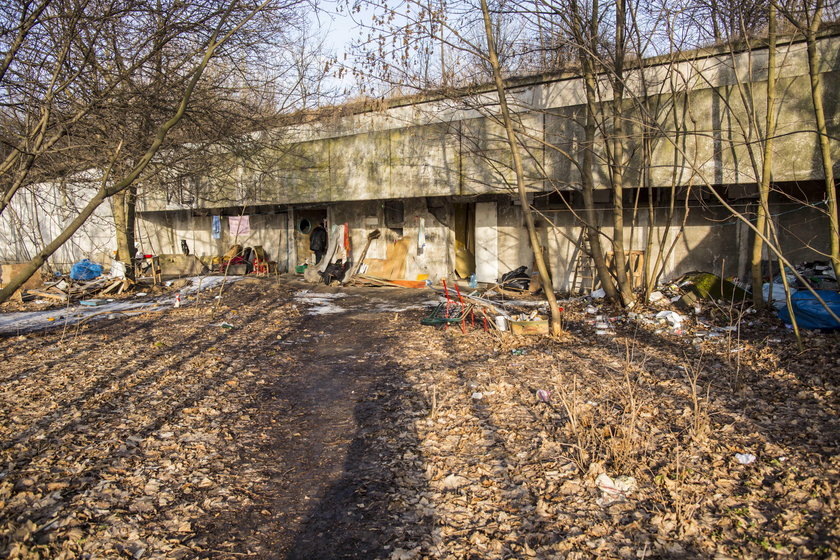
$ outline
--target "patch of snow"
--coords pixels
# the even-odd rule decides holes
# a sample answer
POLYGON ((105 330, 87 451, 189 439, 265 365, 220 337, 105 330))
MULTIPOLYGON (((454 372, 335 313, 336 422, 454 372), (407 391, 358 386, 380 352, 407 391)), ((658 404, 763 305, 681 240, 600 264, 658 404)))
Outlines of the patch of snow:
POLYGON ((314 305, 308 310, 308 315, 321 315, 342 313, 346 311, 345 309, 332 303, 330 300, 320 300, 312 298, 307 303, 314 305))
MULTIPOLYGON (((173 293, 161 295, 145 301, 129 300, 114 301, 94 307, 75 305, 43 311, 0 313, 0 334, 16 334, 57 327, 72 326, 94 315, 91 320, 120 317, 127 315, 159 311, 173 307, 173 293)), ((219 286, 222 282, 231 283, 244 278, 240 276, 212 276, 210 277, 190 277, 190 283, 177 291, 182 294, 189 294, 219 286)), ((187 306, 188 302, 182 300, 181 306, 187 306)))
POLYGON ((347 296, 343 293, 323 293, 311 292, 307 289, 294 293, 295 299, 309 306, 308 315, 318 315, 335 314, 347 311, 333 302, 333 301, 347 296))
POLYGON ((398 313, 407 311, 412 310, 421 310, 426 309, 430 306, 423 304, 417 304, 401 306, 396 306, 385 304, 375 306, 371 311, 375 313, 398 313))
POLYGON ((341 298, 346 297, 347 294, 339 292, 331 293, 326 293, 312 292, 308 290, 302 290, 295 293, 294 296, 296 299, 311 300, 324 300, 337 299, 341 298))
POLYGON ((190 285, 184 287, 178 290, 181 294, 189 294, 212 288, 217 287, 224 282, 228 284, 235 282, 244 278, 244 276, 227 276, 227 279, 223 276, 208 276, 206 277, 192 277, 187 279, 191 281, 190 285))
POLYGON ((67 325, 73 325, 94 314, 99 318, 114 317, 117 313, 123 314, 127 311, 137 310, 138 313, 163 309, 157 302, 114 302, 97 307, 75 306, 35 312, 13 312, 0 315, 0 333, 9 334, 30 332, 36 330, 67 325))

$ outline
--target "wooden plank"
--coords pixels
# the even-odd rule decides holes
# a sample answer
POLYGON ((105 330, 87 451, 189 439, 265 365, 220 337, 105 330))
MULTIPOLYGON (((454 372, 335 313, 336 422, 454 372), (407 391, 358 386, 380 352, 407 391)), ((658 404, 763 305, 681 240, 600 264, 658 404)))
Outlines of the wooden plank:
POLYGON ((355 278, 351 279, 352 283, 371 286, 390 287, 399 287, 390 280, 374 276, 363 274, 358 274, 355 278))
POLYGON ((378 239, 381 235, 380 229, 376 229, 368 235, 367 240, 359 259, 355 264, 349 275, 345 277, 343 283, 346 284, 350 282, 358 273, 359 269, 365 258, 371 244, 374 239, 378 239))
POLYGON ((105 280, 101 278, 98 278, 93 280, 86 282, 79 287, 80 290, 88 290, 93 287, 104 284, 105 280))
POLYGON ((122 285, 122 281, 118 279, 118 281, 113 282, 103 290, 99 293, 102 295, 105 295, 115 290, 118 286, 122 285))
POLYGON ((27 290, 27 294, 32 294, 36 296, 62 301, 67 301, 68 297, 67 295, 61 295, 52 293, 47 291, 31 289, 32 290, 27 290))

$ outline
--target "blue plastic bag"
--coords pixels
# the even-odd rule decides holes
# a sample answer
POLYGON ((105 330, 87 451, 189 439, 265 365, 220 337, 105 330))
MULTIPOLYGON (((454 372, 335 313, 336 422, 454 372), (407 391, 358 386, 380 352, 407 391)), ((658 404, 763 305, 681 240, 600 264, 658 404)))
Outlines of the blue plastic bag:
MULTIPOLYGON (((801 290, 792 294, 791 299, 792 307, 799 327, 805 329, 840 329, 840 324, 830 315, 819 301, 808 290, 801 290)), ((840 293, 828 290, 815 290, 828 305, 834 314, 840 317, 840 293)), ((786 324, 791 324, 790 314, 786 305, 779 310, 778 315, 786 324)))
POLYGON ((70 274, 71 279, 79 281, 84 281, 91 280, 100 276, 103 271, 102 265, 94 263, 87 259, 84 259, 76 263, 72 266, 70 274))

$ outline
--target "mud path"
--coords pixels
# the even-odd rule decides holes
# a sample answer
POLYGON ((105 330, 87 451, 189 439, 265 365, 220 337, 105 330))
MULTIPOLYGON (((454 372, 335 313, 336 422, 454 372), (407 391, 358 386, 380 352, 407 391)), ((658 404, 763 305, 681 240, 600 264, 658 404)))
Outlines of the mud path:
POLYGON ((418 442, 410 426, 406 426, 401 404, 423 397, 414 394, 394 356, 401 352, 398 342, 405 329, 404 316, 397 322, 394 311, 413 307, 422 308, 429 294, 402 294, 399 301, 386 300, 367 294, 340 294, 324 289, 296 297, 303 315, 281 342, 283 359, 256 399, 255 425, 268 426, 264 445, 243 458, 241 468, 271 474, 252 496, 255 504, 245 512, 232 511, 207 525, 211 547, 223 556, 226 549, 234 556, 244 553, 260 558, 310 559, 315 558, 376 558, 390 555, 387 543, 401 528, 388 522, 402 518, 397 505, 388 501, 397 491, 396 477, 412 477, 411 473, 388 471, 389 458, 379 440, 399 438, 406 449, 416 449, 418 442))

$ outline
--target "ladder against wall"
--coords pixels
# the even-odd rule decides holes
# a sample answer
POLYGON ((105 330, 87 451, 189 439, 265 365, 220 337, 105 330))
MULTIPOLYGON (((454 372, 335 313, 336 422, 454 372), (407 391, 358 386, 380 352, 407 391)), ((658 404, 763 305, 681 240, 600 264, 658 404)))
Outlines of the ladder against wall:
MULTIPOLYGON (((591 247, 587 229, 582 227, 576 246, 577 253, 573 277, 570 286, 570 292, 580 294, 587 294, 596 289, 601 284, 591 254, 591 247)), ((628 271, 631 280, 631 285, 634 290, 642 287, 644 280, 644 251, 626 251, 628 271)), ((614 253, 610 252, 605 254, 605 261, 612 274, 615 275, 614 260, 614 253)))
POLYGON ((591 253, 591 248, 587 229, 582 226, 576 245, 576 256, 574 272, 570 288, 571 293, 583 294, 587 294, 596 289, 599 283, 591 253))

